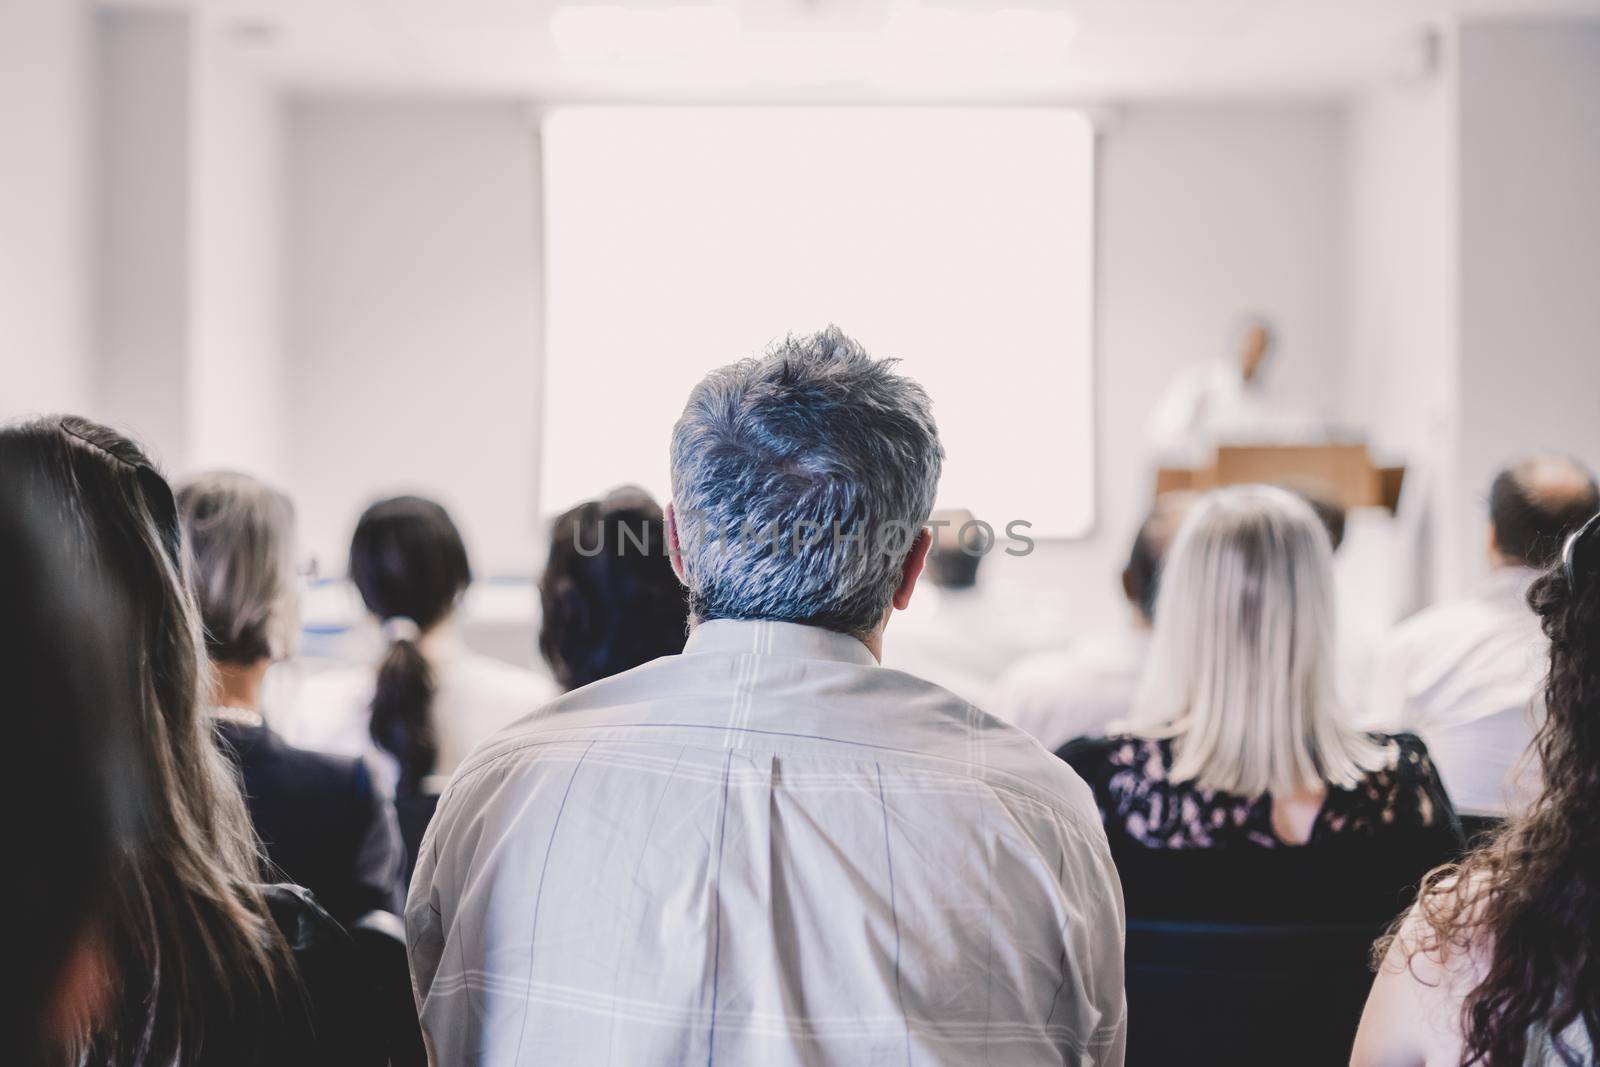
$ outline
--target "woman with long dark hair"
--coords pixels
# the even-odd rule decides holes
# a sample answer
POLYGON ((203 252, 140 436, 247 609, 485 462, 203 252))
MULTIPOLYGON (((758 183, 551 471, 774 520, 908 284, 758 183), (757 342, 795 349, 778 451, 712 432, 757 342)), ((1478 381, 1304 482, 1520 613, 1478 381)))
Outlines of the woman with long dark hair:
POLYGON ((1432 871, 1413 909, 1383 946, 1383 961, 1362 1021, 1353 1061, 1356 1067, 1511 1067, 1591 1064, 1600 1045, 1600 515, 1568 540, 1561 561, 1533 583, 1528 597, 1550 641, 1549 668, 1544 687, 1546 718, 1535 740, 1544 789, 1533 805, 1460 863, 1432 871))
POLYGON ((14 974, 27 977, 0 1004, 0 1063, 26 1065, 58 1063, 101 1018, 111 999, 102 959, 113 900, 112 883, 124 855, 148 846, 139 818, 145 784, 134 735, 136 693, 111 681, 123 650, 134 644, 128 618, 102 584, 81 575, 74 547, 52 523, 53 498, 25 480, 0 476, 0 675, 5 681, 5 716, 10 766, 0 780, 0 809, 30 814, 11 822, 1 910, 13 920, 0 927, 0 954, 14 974))
POLYGON ((371 756, 383 785, 399 798, 436 794, 460 761, 480 742, 513 720, 538 708, 555 694, 548 682, 532 672, 468 650, 456 627, 457 609, 473 578, 464 540, 447 511, 435 501, 415 496, 401 496, 373 503, 360 517, 350 544, 349 575, 369 613, 378 621, 384 647, 377 668, 332 672, 307 679, 300 702, 301 744, 335 753, 371 756))
MULTIPOLYGON (((69 964, 72 1009, 58 1017, 39 1061, 59 1064, 160 1065, 342 1064, 368 1062, 356 1037, 354 962, 344 932, 300 890, 263 886, 260 854, 233 770, 217 746, 202 695, 209 681, 198 612, 187 581, 187 554, 172 489, 136 444, 112 430, 77 417, 54 417, 0 429, 0 475, 13 528, 20 521, 51 543, 60 581, 42 581, 38 572, 5 580, 6 595, 25 598, 19 608, 45 625, 75 597, 93 597, 93 659, 76 665, 45 658, 32 666, 98 672, 95 690, 111 695, 119 759, 108 765, 87 748, 84 767, 114 776, 120 822, 109 858, 69 964)), ((39 890, 71 897, 86 887, 45 883, 39 890)), ((13 758, 28 762, 32 737, 21 736, 13 758)), ((34 915, 8 914, 10 926, 32 927, 34 915)), ((81 702, 68 700, 58 710, 63 717, 82 713, 81 702)), ((48 819, 62 813, 18 810, 20 819, 48 819)), ((71 694, 70 678, 42 688, 71 694)), ((24 972, 25 986, 41 976, 24 972)))

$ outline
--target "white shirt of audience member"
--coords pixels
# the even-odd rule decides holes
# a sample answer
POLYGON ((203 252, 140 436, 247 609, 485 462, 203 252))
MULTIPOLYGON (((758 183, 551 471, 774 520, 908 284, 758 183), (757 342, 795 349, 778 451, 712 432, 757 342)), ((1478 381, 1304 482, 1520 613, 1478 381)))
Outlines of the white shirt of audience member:
POLYGON ((939 588, 926 581, 918 587, 908 610, 896 613, 890 624, 892 639, 885 643, 883 665, 938 684, 985 711, 993 712, 994 687, 1008 667, 1026 654, 1063 645, 1070 630, 1065 612, 1047 599, 1031 598, 1015 590, 1003 589, 980 577, 977 585, 962 589, 939 588))
POLYGON ((1108 725, 1129 715, 1148 655, 1151 631, 1131 623, 1082 637, 1065 650, 1035 653, 1019 661, 1005 674, 996 688, 993 713, 1035 737, 1045 747, 1053 751, 1077 737, 1105 735, 1108 725))
POLYGON ((684 651, 576 690, 507 729, 463 764, 445 793, 411 886, 406 921, 415 991, 435 1062, 512 1064, 521 1048, 534 1058, 574 1064, 710 1062, 736 1064, 872 1063, 1121 1065, 1125 1035, 1121 890, 1092 795, 1079 777, 1024 735, 931 683, 878 665, 865 643, 824 629, 781 622, 717 620, 696 626, 684 651))
POLYGON ((1275 398, 1265 384, 1263 370, 1273 342, 1266 324, 1254 321, 1242 329, 1238 353, 1190 368, 1173 381, 1154 408, 1149 419, 1148 436, 1159 463, 1192 468, 1209 464, 1217 445, 1313 443, 1327 438, 1326 429, 1320 420, 1275 398))
MULTIPOLYGON (((431 712, 439 754, 434 774, 424 787, 436 792, 475 747, 507 724, 548 702, 560 693, 555 682, 546 676, 470 650, 452 628, 428 634, 425 648, 437 685, 431 712)), ((367 758, 378 787, 392 796, 399 776, 398 762, 369 736, 370 708, 376 682, 376 665, 351 664, 312 673, 301 682, 291 710, 281 718, 280 732, 292 743, 323 752, 367 758)))
POLYGON ((1500 816, 1527 798, 1536 781, 1513 780, 1513 773, 1530 743, 1542 713, 1540 690, 1547 663, 1547 642, 1525 596, 1537 572, 1521 566, 1505 566, 1496 570, 1467 597, 1428 608, 1395 627, 1376 655, 1368 699, 1362 713, 1365 724, 1392 731, 1411 731, 1423 738, 1445 786, 1460 812, 1500 816))

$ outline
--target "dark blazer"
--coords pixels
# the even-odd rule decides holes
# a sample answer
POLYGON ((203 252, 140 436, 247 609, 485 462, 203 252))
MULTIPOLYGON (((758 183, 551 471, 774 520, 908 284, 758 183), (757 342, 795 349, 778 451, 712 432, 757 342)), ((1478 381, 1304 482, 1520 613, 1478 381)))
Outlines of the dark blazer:
POLYGON ((268 727, 219 722, 217 728, 223 747, 240 768, 252 821, 269 857, 285 879, 309 888, 331 916, 346 924, 375 909, 402 913, 404 888, 401 882, 402 846, 393 808, 376 790, 362 760, 330 756, 290 746, 268 727))

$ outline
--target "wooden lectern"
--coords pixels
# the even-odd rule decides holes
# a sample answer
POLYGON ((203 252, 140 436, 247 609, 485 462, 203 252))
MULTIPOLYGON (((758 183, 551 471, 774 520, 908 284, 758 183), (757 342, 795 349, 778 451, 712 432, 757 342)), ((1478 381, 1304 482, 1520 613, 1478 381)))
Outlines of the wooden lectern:
POLYGON ((1157 474, 1156 493, 1181 490, 1204 491, 1224 486, 1245 483, 1275 484, 1292 488, 1317 486, 1334 495, 1345 508, 1380 506, 1394 512, 1404 477, 1404 467, 1380 467, 1373 464, 1364 444, 1319 445, 1251 445, 1219 446, 1210 466, 1195 468, 1162 467, 1157 474))

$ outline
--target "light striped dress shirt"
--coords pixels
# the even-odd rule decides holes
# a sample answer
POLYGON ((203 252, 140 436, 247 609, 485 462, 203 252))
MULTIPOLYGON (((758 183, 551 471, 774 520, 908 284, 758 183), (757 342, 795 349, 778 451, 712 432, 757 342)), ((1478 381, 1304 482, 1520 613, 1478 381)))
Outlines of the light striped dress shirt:
POLYGON ((714 621, 696 627, 685 651, 571 693, 504 730, 463 763, 445 793, 422 849, 405 916, 416 994, 435 1065, 733 1065, 1122 1064, 1125 1035, 1122 897, 1096 809, 1086 785, 1029 737, 926 681, 878 666, 860 641, 824 630, 785 623, 714 621))

